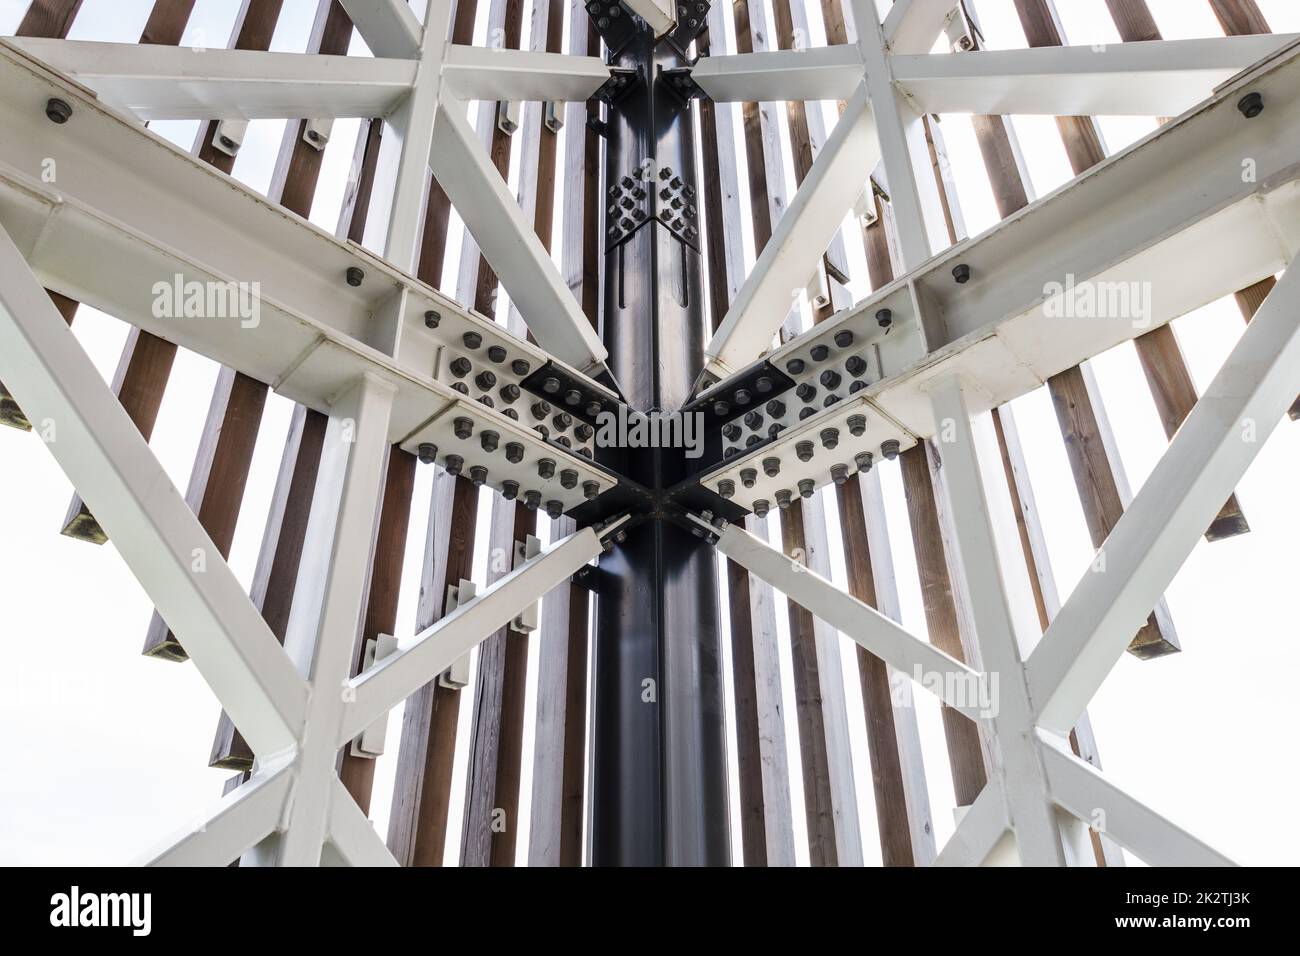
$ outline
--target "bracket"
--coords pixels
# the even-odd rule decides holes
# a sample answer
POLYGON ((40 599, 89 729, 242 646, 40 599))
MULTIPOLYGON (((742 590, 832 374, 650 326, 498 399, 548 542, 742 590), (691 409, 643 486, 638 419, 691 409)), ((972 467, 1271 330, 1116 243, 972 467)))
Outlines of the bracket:
POLYGON ((564 125, 564 120, 562 104, 557 101, 545 101, 543 109, 543 122, 547 129, 554 133, 558 134, 564 125))
POLYGON ((604 103, 608 106, 613 106, 634 89, 640 77, 640 70, 633 68, 611 67, 610 72, 610 77, 592 94, 592 98, 604 103))
POLYGON ((708 98, 707 94, 694 79, 691 68, 671 68, 660 71, 659 77, 665 88, 685 109, 689 109, 691 99, 704 99, 708 98))
MULTIPOLYGON (((458 659, 438 677, 439 684, 445 688, 459 690, 467 686, 470 678, 470 655, 467 653, 458 659)), ((448 585, 444 613, 448 614, 457 608, 472 601, 477 595, 477 584, 461 578, 457 586, 448 585)))
POLYGON ((231 119, 226 119, 219 121, 213 135, 212 142, 214 148, 223 153, 232 157, 236 156, 246 135, 249 124, 247 120, 231 119))
MULTIPOLYGON (((509 630, 525 635, 535 632, 540 625, 540 602, 534 602, 518 614, 510 623, 509 630)), ((514 546, 514 556, 513 567, 517 568, 542 552, 541 540, 532 535, 527 535, 524 541, 515 541, 514 546)))
POLYGON ((332 132, 333 118, 320 118, 318 119, 308 119, 305 124, 302 137, 304 142, 318 151, 323 151, 328 143, 332 132))
MULTIPOLYGON (((368 727, 351 742, 350 751, 353 756, 364 758, 377 758, 383 754, 387 731, 388 713, 385 714, 368 727)), ((361 672, 368 671, 381 661, 397 650, 398 644, 397 640, 393 635, 381 634, 376 638, 367 640, 364 653, 361 672)))
POLYGON ((519 129, 521 109, 521 104, 517 101, 499 101, 497 112, 497 127, 507 135, 512 135, 519 129))

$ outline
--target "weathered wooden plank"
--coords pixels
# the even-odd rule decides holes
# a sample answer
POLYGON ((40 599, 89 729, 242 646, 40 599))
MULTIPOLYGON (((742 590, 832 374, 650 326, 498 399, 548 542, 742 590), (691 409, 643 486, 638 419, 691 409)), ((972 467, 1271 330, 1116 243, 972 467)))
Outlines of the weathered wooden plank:
POLYGON ((1255 0, 1210 0, 1210 5, 1226 35, 1233 36, 1271 33, 1270 27, 1255 0))
MULTIPOLYGON (((450 801, 456 733, 461 691, 444 687, 435 678, 406 700, 387 842, 389 849, 401 864, 411 866, 442 866, 450 801)), ((448 584, 471 578, 479 490, 467 479, 450 476, 439 468, 434 477, 415 626, 416 631, 429 627, 443 616, 448 584)))
POLYGON ((16 35, 22 37, 38 37, 65 38, 82 4, 82 0, 32 0, 17 29, 16 35))
MULTIPOLYGON (((296 585, 298 568, 303 548, 328 417, 303 406, 295 406, 249 595, 277 639, 283 642, 296 585)), ((248 771, 252 769, 254 755, 224 710, 219 720, 209 761, 210 766, 248 771)))

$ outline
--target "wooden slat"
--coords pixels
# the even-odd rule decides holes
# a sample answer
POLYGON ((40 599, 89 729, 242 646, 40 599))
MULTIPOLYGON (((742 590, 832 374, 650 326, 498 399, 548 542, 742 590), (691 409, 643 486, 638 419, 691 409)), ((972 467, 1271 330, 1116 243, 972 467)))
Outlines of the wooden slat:
MULTIPOLYGON (((444 856, 461 690, 442 687, 435 678, 406 701, 387 841, 388 847, 401 864, 411 866, 442 866, 444 856)), ((452 477, 439 468, 434 478, 415 626, 417 632, 432 625, 444 615, 447 585, 472 576, 478 491, 467 478, 452 477)))
MULTIPOLYGON (((361 635, 353 665, 353 674, 359 672, 363 663, 366 643, 384 634, 395 635, 397 613, 416 467, 416 457, 394 446, 389 449, 386 473, 375 537, 361 635)), ((372 758, 354 756, 348 748, 344 751, 341 773, 343 784, 365 813, 369 813, 376 761, 372 758)))
MULTIPOLYGON (((296 405, 285 446, 249 595, 278 641, 283 642, 291 609, 328 419, 324 414, 296 405)), ((220 717, 209 760, 209 766, 248 771, 252 769, 254 754, 224 710, 220 717)))
POLYGON ((32 0, 16 31, 16 35, 22 37, 36 37, 65 38, 82 4, 82 0, 32 0))
POLYGON ((142 33, 140 40, 140 44, 179 45, 196 0, 156 0, 142 33))
POLYGON ((1271 33, 1270 27, 1255 0, 1208 0, 1226 35, 1233 36, 1271 33))

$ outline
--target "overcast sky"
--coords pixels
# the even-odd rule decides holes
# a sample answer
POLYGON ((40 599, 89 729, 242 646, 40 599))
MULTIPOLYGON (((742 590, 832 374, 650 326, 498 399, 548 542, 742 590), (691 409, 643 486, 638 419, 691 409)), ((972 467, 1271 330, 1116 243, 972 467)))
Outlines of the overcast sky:
MULTIPOLYGON (((58 534, 72 489, 38 437, 0 427, 0 625, 13 659, 0 673, 0 722, 9 738, 0 801, 0 863, 127 863, 200 815, 220 793, 227 773, 205 767, 219 705, 194 668, 139 656, 152 606, 110 543, 100 548, 58 534)), ((1300 539, 1295 476, 1300 467, 1300 422, 1280 424, 1238 489, 1253 532, 1243 537, 1197 547, 1166 595, 1184 653, 1150 663, 1123 658, 1089 709, 1108 776, 1242 863, 1293 863, 1300 837, 1272 822, 1300 781, 1287 731, 1299 675, 1293 542, 1300 539)), ((1093 555, 1050 399, 1043 389, 1014 402, 1062 599, 1088 567, 1093 555)), ((1167 444, 1131 344, 1093 361, 1129 479, 1136 491, 1167 444)), ((181 351, 150 443, 177 487, 185 489, 217 370, 213 362, 181 351)), ((245 586, 251 578, 292 405, 273 395, 267 405, 230 562, 245 586)), ((1231 297, 1176 321, 1175 329, 1199 389, 1210 381, 1244 327, 1231 297)), ((968 230, 975 235, 998 220, 968 116, 946 114, 941 120, 968 230)), ((922 634, 925 627, 897 465, 880 465, 906 626, 922 634)), ((866 860, 879 862, 868 758, 852 645, 844 641, 842 653, 866 860)), ((1018 116, 1014 122, 1037 196, 1047 194, 1071 175, 1052 119, 1018 116)), ((73 38, 136 42, 152 0, 85 0, 73 38)), ((952 789, 936 704, 918 694, 931 800, 939 842, 952 830, 952 789)), ((358 125, 336 122, 310 219, 334 231, 358 125)), ((72 328, 105 378, 111 380, 128 326, 83 305, 72 328)), ((397 629, 412 630, 431 469, 419 469, 397 629)), ((284 123, 253 122, 233 174, 254 189, 266 190, 284 123)), ((1207 1, 1147 0, 1166 38, 1221 35, 1207 1)), ((1118 42, 1102 0, 1057 0, 1070 43, 1118 42)), ((198 0, 185 44, 225 46, 240 0, 198 0)), ((1010 0, 978 0, 988 47, 1006 48, 1026 45, 1010 0)), ((304 50, 316 0, 286 0, 272 49, 304 50)), ((393 714, 388 755, 379 762, 373 817, 384 834, 400 713, 393 714)), ((447 861, 456 859, 470 707, 464 706, 447 861)), ((1154 120, 1104 119, 1106 142, 1113 152, 1154 130, 1154 120)), ((797 845, 804 839, 794 707, 786 706, 797 845)), ((1300 5, 1287 0, 1258 0, 1275 32, 1300 32, 1300 5)), ((171 122, 152 127, 184 149, 192 147, 197 123, 171 122)), ((11 34, 26 7, 25 0, 0 0, 0 34, 11 34)), ((455 219, 447 275, 454 276, 461 243, 455 219)), ((782 646, 785 700, 792 700, 788 645, 782 646)), ((521 798, 521 855, 526 853, 527 785, 521 798)), ((531 717, 523 763, 527 782, 532 760, 531 717)), ((530 714, 538 644, 533 640, 529 686, 530 714)), ((850 246, 851 261, 863 276, 861 247, 850 246)), ((832 546, 836 575, 843 584, 843 560, 832 546)), ((811 21, 820 24, 819 3, 808 0, 811 21)), ((735 800, 734 736, 730 756, 735 800)))

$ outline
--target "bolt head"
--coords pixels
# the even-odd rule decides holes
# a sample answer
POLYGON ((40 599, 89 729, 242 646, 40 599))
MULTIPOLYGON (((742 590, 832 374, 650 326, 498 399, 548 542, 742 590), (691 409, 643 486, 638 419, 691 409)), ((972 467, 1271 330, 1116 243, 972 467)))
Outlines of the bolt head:
POLYGON ((431 443, 420 443, 417 449, 417 456, 419 461, 424 464, 430 464, 435 461, 438 450, 436 445, 431 443))
POLYGON ((63 125, 71 118, 73 110, 70 104, 63 100, 58 98, 52 98, 47 101, 45 109, 46 116, 52 122, 59 125, 63 125))
POLYGON ((1263 112, 1264 108, 1264 103, 1262 95, 1257 92, 1252 92, 1243 97, 1238 103, 1238 108, 1244 117, 1251 119, 1255 118, 1263 112))

